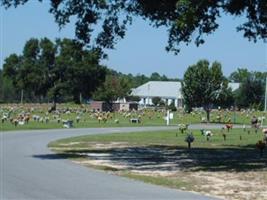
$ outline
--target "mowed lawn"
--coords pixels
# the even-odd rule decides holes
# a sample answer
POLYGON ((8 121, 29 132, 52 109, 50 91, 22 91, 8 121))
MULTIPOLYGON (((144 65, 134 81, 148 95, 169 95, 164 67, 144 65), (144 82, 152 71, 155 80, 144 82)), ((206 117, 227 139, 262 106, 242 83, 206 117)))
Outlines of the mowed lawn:
MULTIPOLYGON (((163 145, 176 146, 182 148, 186 148, 187 144, 185 140, 186 133, 182 133, 177 129, 177 130, 146 132, 122 133, 118 133, 102 135, 98 135, 82 136, 63 139, 50 143, 50 147, 58 146, 57 147, 68 145, 70 143, 77 143, 70 146, 73 148, 84 148, 91 147, 87 145, 93 142, 103 143, 116 142, 126 142, 130 145, 163 145)), ((248 128, 246 130, 240 129, 233 129, 228 132, 225 130, 217 129, 212 131, 213 135, 208 142, 206 137, 202 135, 200 130, 187 130, 187 133, 192 132, 196 140, 192 144, 192 149, 197 148, 201 148, 220 149, 232 147, 233 148, 248 148, 254 146, 258 140, 263 139, 263 135, 260 129, 256 134, 254 129, 248 128), (223 139, 222 133, 226 133, 226 140, 223 139)))
POLYGON ((195 139, 190 150, 188 149, 185 141, 186 133, 183 134, 178 131, 160 131, 152 132, 122 133, 102 135, 82 136, 58 140, 50 143, 49 146, 53 151, 57 152, 59 157, 66 158, 83 165, 103 170, 119 175, 132 178, 151 183, 179 189, 200 192, 204 194, 216 196, 228 199, 244 199, 249 196, 253 199, 267 199, 266 186, 267 188, 267 151, 260 157, 260 153, 255 144, 264 137, 261 131, 255 132, 253 129, 233 129, 229 133, 225 130, 212 130, 213 135, 209 141, 197 130, 192 131, 195 139), (222 133, 226 133, 226 140, 223 139, 222 133))

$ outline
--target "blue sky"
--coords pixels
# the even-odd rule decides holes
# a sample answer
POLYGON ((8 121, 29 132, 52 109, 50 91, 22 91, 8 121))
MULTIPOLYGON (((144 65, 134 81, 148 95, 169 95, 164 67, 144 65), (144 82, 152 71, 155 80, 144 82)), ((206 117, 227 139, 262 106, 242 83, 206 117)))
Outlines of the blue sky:
MULTIPOLYGON (((206 37, 206 43, 200 47, 196 47, 193 43, 187 46, 182 44, 180 55, 174 55, 165 51, 165 47, 167 43, 167 33, 164 28, 156 29, 148 25, 148 23, 140 19, 135 19, 132 26, 129 27, 125 38, 119 41, 114 50, 107 50, 109 58, 101 62, 113 69, 126 73, 131 73, 135 74, 139 73, 149 75, 153 72, 157 72, 173 78, 181 78, 188 66, 194 64, 200 59, 207 59, 211 62, 218 61, 222 64, 223 68, 224 74, 228 75, 239 67, 246 68, 250 70, 267 71, 267 46, 262 40, 256 43, 250 42, 246 39, 242 37, 242 33, 237 33, 235 27, 244 19, 234 18, 231 16, 224 16, 219 19, 220 28, 213 34, 206 37)), ((47 37, 51 39, 68 37, 69 38, 74 38, 74 24, 70 23, 65 28, 60 31, 52 15, 48 13, 49 5, 48 1, 41 3, 32 0, 31 2, 17 8, 17 9, 12 8, 5 11, 1 6, 0 44, 1 48, 0 58, 1 66, 5 57, 13 53, 21 54, 24 45, 27 40, 32 37, 38 38, 47 37)))

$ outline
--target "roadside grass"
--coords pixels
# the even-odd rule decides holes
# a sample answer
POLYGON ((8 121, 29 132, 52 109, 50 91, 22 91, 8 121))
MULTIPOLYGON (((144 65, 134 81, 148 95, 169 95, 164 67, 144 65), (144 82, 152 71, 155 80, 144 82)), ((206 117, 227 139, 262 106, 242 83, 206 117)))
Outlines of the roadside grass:
MULTIPOLYGON (((161 126, 166 125, 166 123, 163 119, 163 115, 162 118, 154 117, 150 119, 148 117, 144 116, 142 119, 142 123, 138 124, 139 123, 130 123, 128 118, 123 117, 121 114, 117 113, 113 113, 112 115, 112 119, 108 120, 106 123, 102 122, 100 122, 96 119, 91 117, 91 114, 87 113, 83 114, 78 124, 76 121, 76 117, 77 115, 73 113, 70 114, 63 114, 62 113, 61 118, 67 120, 72 120, 73 122, 73 128, 90 128, 101 127, 99 128, 106 127, 124 127, 151 126, 161 126), (119 123, 115 123, 115 119, 119 119, 119 123)), ((63 128, 62 122, 58 123, 55 119, 53 119, 52 115, 48 115, 50 119, 48 123, 42 122, 38 122, 32 120, 32 118, 28 124, 14 126, 14 124, 13 124, 8 121, 7 121, 3 123, 0 122, 0 130, 4 131, 19 130, 43 129, 52 129, 63 128)), ((34 113, 44 118, 46 114, 42 113, 34 113)), ((172 121, 171 125, 176 125, 178 124, 173 121, 172 121)))
MULTIPOLYGON (((12 124, 8 122, 6 123, 1 124, 1 121, 0 124, 0 130, 3 131, 7 131, 24 130, 28 130, 47 129, 58 129, 63 128, 63 127, 62 123, 52 122, 54 121, 47 123, 43 123, 31 121, 29 124, 19 125, 16 127, 12 124)), ((80 122, 78 123, 74 122, 73 128, 96 128, 115 127, 129 127, 148 126, 162 126, 165 124, 161 123, 157 123, 137 124, 133 124, 125 121, 118 124, 112 122, 102 123, 98 123, 97 121, 91 120, 89 122, 89 120, 85 122, 80 122)))
POLYGON ((181 177, 180 179, 175 178, 171 177, 164 177, 166 178, 151 176, 141 175, 128 172, 123 172, 119 175, 121 175, 128 178, 137 180, 152 184, 164 186, 172 188, 178 188, 184 190, 190 191, 194 190, 194 186, 193 184, 188 182, 181 177))
MULTIPOLYGON (((160 145, 165 146, 187 148, 187 143, 184 141, 186 134, 181 134, 177 127, 177 130, 147 132, 122 133, 118 133, 99 135, 81 136, 69 138, 58 140, 49 144, 49 147, 61 147, 67 146, 73 149, 78 148, 90 148, 90 143, 101 143, 122 142, 126 142, 130 146, 139 146, 160 145), (73 145, 68 145, 73 142, 73 145)), ((225 129, 224 132, 226 135, 226 141, 223 141, 222 130, 212 130, 214 136, 211 137, 210 141, 207 141, 205 137, 200 134, 202 133, 198 130, 189 130, 194 134, 195 140, 192 145, 193 149, 196 148, 209 148, 213 149, 230 148, 244 148, 250 145, 255 145, 258 140, 262 139, 263 135, 259 129, 257 135, 253 129, 248 128, 245 132, 241 129, 233 129, 228 133, 225 129), (242 138, 240 141, 240 135, 242 138), (250 131, 250 133, 247 132, 250 131)))
POLYGON ((258 141, 263 139, 263 135, 261 131, 256 132, 252 129, 233 129, 228 133, 225 129, 226 138, 225 142, 222 135, 222 130, 212 130, 213 135, 209 141, 197 130, 192 130, 195 139, 190 150, 187 147, 185 140, 186 134, 182 134, 177 130, 147 132, 119 133, 99 135, 82 136, 62 139, 49 143, 48 146, 54 151, 77 163, 114 174, 133 179, 153 184, 190 191, 200 192, 204 194, 211 194, 229 199, 242 199, 246 193, 239 195, 236 191, 244 190, 245 192, 249 192, 259 199, 265 198, 262 194, 257 191, 252 191, 254 187, 248 186, 245 189, 238 185, 238 181, 247 181, 253 185, 251 181, 257 177, 258 184, 262 185, 266 185, 267 181, 267 152, 261 158, 259 152, 255 145, 258 141), (218 178, 225 181, 229 180, 225 185, 234 183, 234 186, 227 186, 232 193, 227 193, 225 187, 216 182, 218 178), (98 161, 104 161, 108 160, 112 162, 99 164, 91 162, 91 159, 98 161), (120 164, 128 167, 124 168, 116 167, 120 164), (215 182, 209 180, 215 177, 215 182), (110 165, 110 163, 115 163, 115 165, 110 165), (235 180, 230 180, 232 176, 235 180))

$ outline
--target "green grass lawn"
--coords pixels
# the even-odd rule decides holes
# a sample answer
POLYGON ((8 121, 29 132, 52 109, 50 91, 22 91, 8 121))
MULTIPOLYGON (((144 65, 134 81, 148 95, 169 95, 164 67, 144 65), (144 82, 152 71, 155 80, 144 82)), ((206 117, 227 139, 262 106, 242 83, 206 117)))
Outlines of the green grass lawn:
POLYGON ((48 145, 51 149, 57 152, 59 157, 69 159, 81 164, 118 175, 158 185, 185 190, 200 192, 206 194, 218 195, 226 199, 242 199, 246 197, 246 193, 239 194, 235 191, 242 191, 249 192, 256 199, 264 199, 267 197, 256 189, 262 187, 261 191, 266 189, 267 179, 267 154, 265 151, 262 158, 255 144, 264 137, 261 131, 255 132, 253 129, 233 129, 228 133, 225 129, 226 138, 225 142, 222 135, 222 130, 212 130, 213 134, 209 141, 197 130, 192 131, 195 139, 192 144, 192 148, 188 149, 185 141, 186 133, 182 134, 178 130, 146 132, 122 133, 99 135, 82 136, 62 139, 52 142, 48 145), (103 159, 104 163, 98 164, 91 161, 98 161, 103 159), (222 181, 226 184, 222 186, 218 180, 222 181), (118 165, 127 166, 126 168, 117 167, 118 165), (231 192, 225 193, 226 189, 231 192), (111 166, 109 163, 116 164, 111 166), (246 184, 242 183, 246 180, 246 184))
MULTIPOLYGON (((70 138, 63 139, 49 144, 50 147, 59 146, 63 145, 64 146, 71 142, 77 142, 77 144, 70 147, 75 148, 85 148, 89 147, 87 143, 94 142, 104 143, 115 142, 126 142, 130 145, 169 145, 183 147, 187 147, 187 143, 184 141, 186 134, 182 134, 178 131, 169 130, 171 131, 142 132, 130 133, 122 133, 102 135, 82 136, 70 138)), ((223 140, 222 134, 222 130, 211 130, 214 134, 208 142, 205 137, 201 135, 199 130, 192 130, 195 140, 192 145, 193 148, 209 148, 213 149, 222 148, 230 148, 228 147, 237 148, 244 148, 249 146, 253 146, 258 140, 262 139, 263 135, 260 130, 256 135, 254 132, 254 130, 250 129, 250 134, 249 134, 241 129, 233 129, 228 133, 225 129, 226 137, 226 141, 223 140), (243 138, 240 140, 240 136, 243 138)))
MULTIPOLYGON (((130 116, 126 117, 124 112, 120 112, 110 113, 110 119, 105 123, 99 123, 97 119, 93 116, 93 113, 89 111, 90 107, 87 106, 83 108, 73 105, 64 104, 59 106, 59 108, 69 108, 74 110, 68 114, 64 113, 60 114, 60 118, 66 120, 70 120, 74 121, 74 128, 97 127, 114 127, 137 126, 161 126, 166 125, 166 121, 164 120, 165 112, 155 111, 147 109, 147 110, 130 113, 130 116), (141 124, 133 124, 129 122, 129 118, 136 118, 141 115, 141 124), (81 117, 80 122, 76 124, 76 118, 78 115, 81 117), (115 123, 116 119, 119 123, 115 123)), ((0 121, 0 131, 16 130, 39 129, 44 129, 61 128, 63 127, 62 123, 57 123, 57 119, 54 119, 54 114, 47 113, 48 105, 37 105, 27 105, 23 106, 19 105, 0 105, 0 117, 1 119, 6 113, 10 113, 10 118, 14 118, 23 112, 28 112, 32 115, 37 115, 43 118, 49 117, 49 123, 35 122, 31 117, 29 124, 15 126, 9 122, 9 120, 2 123, 0 121), (35 108, 32 110, 30 109, 35 108)), ((214 110, 211 114, 211 123, 219 123, 217 122, 225 123, 230 119, 232 123, 241 124, 250 124, 250 120, 253 115, 260 117, 265 116, 267 120, 267 113, 261 112, 251 112, 250 114, 238 112, 223 111, 219 112, 214 110), (221 119, 219 122, 217 118, 220 113, 221 119)), ((202 118, 206 116, 205 112, 194 112, 189 114, 179 111, 173 112, 174 118, 170 121, 170 125, 185 124, 190 124, 201 123, 202 118)), ((266 119, 263 124, 267 125, 267 121, 266 119)))

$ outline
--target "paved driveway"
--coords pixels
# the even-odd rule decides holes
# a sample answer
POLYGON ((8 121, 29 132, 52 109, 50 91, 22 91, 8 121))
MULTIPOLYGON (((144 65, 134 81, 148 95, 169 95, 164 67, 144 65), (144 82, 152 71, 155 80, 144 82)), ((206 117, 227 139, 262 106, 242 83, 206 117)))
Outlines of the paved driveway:
MULTIPOLYGON (((121 132, 143 131, 145 130, 150 131, 163 129, 167 129, 167 127, 141 127, 137 128, 99 128, 77 129, 66 129, 34 131, 17 131, 0 133, 0 181, 0 199, 66 199, 74 199, 99 200, 105 199, 124 200, 131 199, 135 200, 148 199, 171 199, 175 200, 180 199, 184 200, 189 199, 196 200, 213 199, 198 194, 160 187, 108 174, 108 173, 84 167, 73 163, 68 160, 62 159, 58 157, 47 148, 47 144, 51 141, 62 138, 81 135, 85 135, 121 132)), ((197 124, 190 128, 200 128, 197 124)), ((178 127, 168 127, 170 130, 178 127)), ((214 128, 219 128, 216 124, 214 128)))

